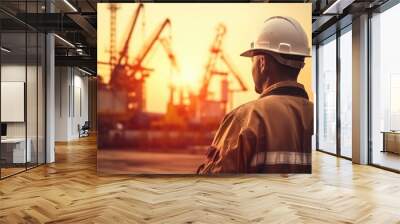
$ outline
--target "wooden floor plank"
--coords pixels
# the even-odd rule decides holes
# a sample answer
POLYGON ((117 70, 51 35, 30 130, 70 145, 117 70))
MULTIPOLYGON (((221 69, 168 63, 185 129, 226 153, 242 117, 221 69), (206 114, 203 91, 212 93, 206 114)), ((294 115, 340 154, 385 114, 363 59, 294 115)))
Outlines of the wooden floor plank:
POLYGON ((400 223, 400 175, 368 166, 355 165, 348 161, 318 152, 313 153, 313 175, 292 175, 285 177, 278 175, 247 175, 215 177, 177 176, 152 176, 98 175, 96 171, 96 138, 91 137, 65 144, 56 144, 56 163, 40 167, 0 181, 0 223, 400 223))

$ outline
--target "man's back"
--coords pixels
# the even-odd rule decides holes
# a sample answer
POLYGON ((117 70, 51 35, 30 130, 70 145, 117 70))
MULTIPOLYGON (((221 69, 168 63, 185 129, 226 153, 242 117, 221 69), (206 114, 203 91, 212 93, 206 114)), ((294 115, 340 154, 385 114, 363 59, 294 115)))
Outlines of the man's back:
POLYGON ((238 172, 259 173, 311 173, 311 138, 313 131, 313 104, 305 97, 300 94, 288 94, 279 90, 295 88, 305 92, 302 85, 292 81, 287 82, 280 82, 266 89, 259 99, 243 105, 233 111, 226 116, 217 133, 211 146, 207 162, 200 169, 200 173, 234 173, 238 172))
POLYGON ((270 173, 279 173, 283 172, 294 173, 298 173, 311 172, 311 166, 306 168, 301 166, 307 164, 311 164, 311 139, 313 132, 313 104, 309 100, 299 96, 281 95, 271 95, 255 101, 255 110, 260 113, 264 123, 266 139, 264 151, 255 153, 252 163, 252 166, 256 165, 260 169, 270 173))

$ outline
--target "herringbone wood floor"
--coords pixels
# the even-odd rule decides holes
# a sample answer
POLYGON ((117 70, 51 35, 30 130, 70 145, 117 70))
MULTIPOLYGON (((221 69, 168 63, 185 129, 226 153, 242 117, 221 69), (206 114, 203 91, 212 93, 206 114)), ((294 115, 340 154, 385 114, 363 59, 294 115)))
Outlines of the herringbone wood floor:
POLYGON ((57 145, 57 163, 40 167, 7 179, 0 181, 0 223, 173 223, 382 223, 400 223, 400 175, 368 166, 352 165, 350 161, 336 158, 332 156, 317 152, 313 154, 313 174, 284 177, 278 175, 258 176, 227 176, 223 177, 169 176, 98 176, 96 172, 96 151, 94 138, 87 138, 81 141, 57 145))

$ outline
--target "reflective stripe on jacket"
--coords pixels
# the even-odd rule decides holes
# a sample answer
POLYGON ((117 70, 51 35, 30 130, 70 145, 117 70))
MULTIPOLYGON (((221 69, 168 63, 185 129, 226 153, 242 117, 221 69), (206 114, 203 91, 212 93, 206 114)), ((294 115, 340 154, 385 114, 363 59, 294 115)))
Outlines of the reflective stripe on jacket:
POLYGON ((311 140, 313 132, 313 103, 309 101, 303 85, 293 81, 286 81, 277 83, 265 89, 260 98, 243 105, 235 109, 225 116, 220 126, 208 151, 206 162, 198 168, 198 173, 202 174, 221 173, 311 173, 311 140))

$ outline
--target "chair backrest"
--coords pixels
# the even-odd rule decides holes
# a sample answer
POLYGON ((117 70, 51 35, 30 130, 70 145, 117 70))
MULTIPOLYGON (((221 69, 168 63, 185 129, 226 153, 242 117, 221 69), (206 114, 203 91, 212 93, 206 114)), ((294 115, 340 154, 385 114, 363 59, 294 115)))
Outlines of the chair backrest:
POLYGON ((90 128, 90 124, 89 121, 85 121, 84 126, 83 124, 82 128, 90 128))

